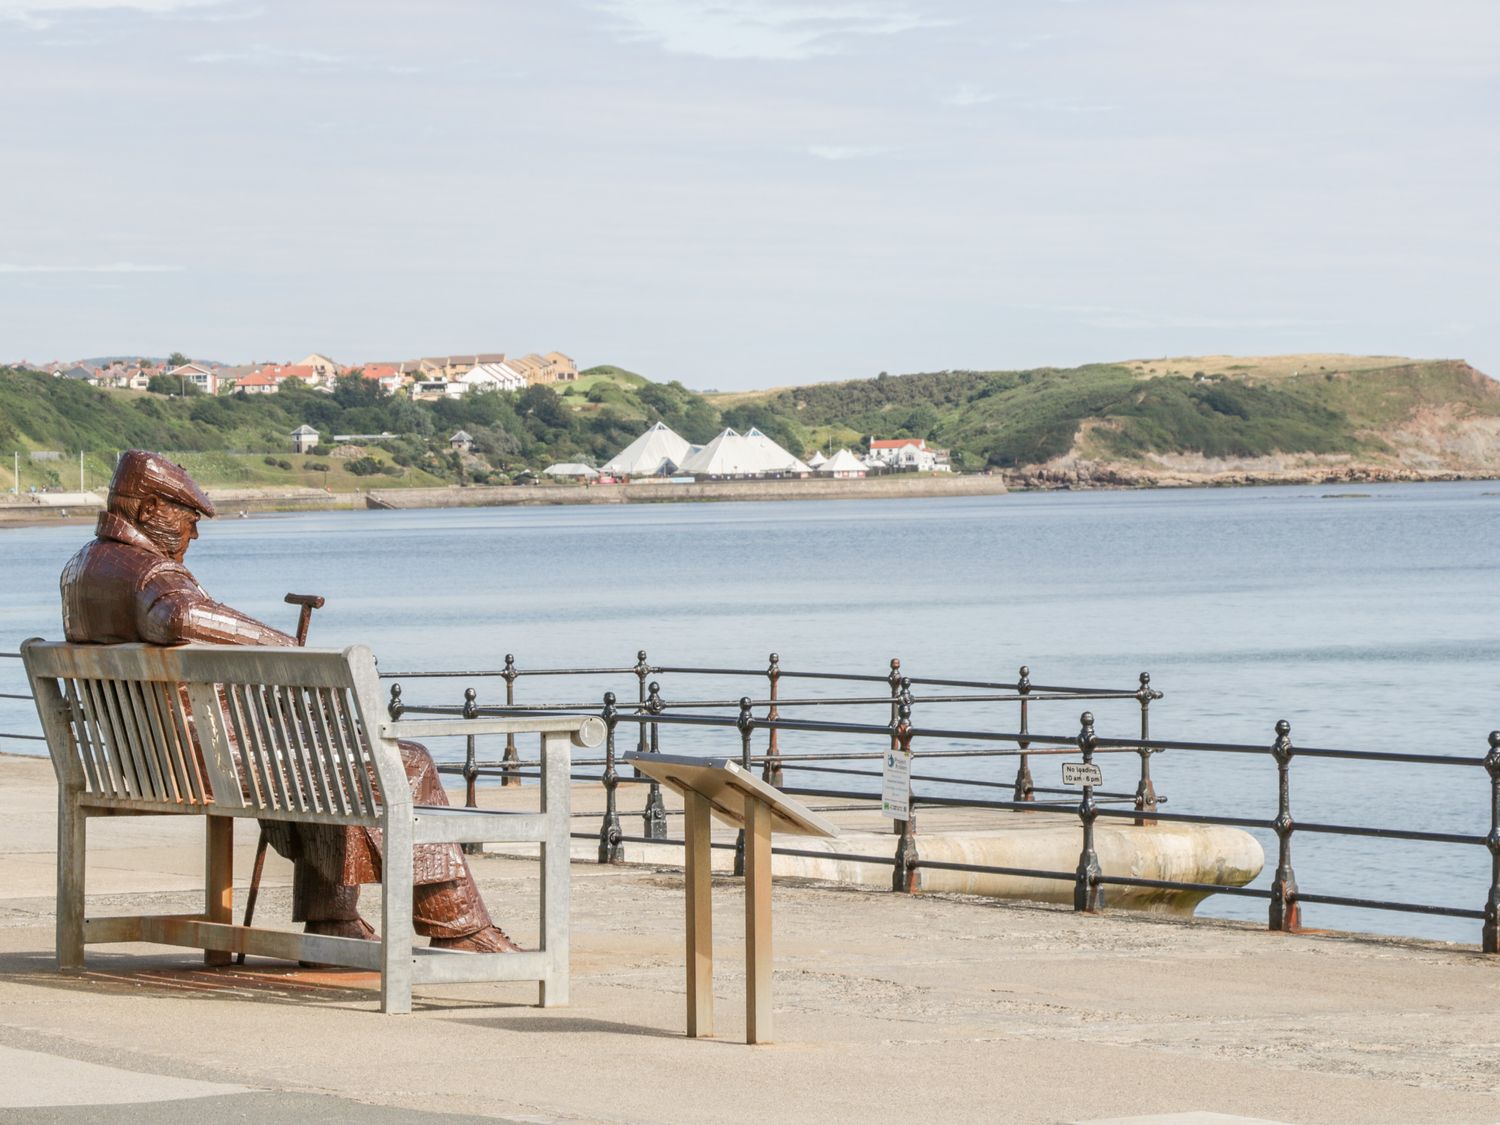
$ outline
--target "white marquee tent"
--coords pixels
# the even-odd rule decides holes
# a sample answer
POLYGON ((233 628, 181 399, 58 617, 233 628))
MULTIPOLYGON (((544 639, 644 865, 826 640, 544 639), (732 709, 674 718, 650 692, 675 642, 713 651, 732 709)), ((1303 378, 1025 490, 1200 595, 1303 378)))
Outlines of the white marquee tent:
POLYGON ((680 467, 682 472, 697 476, 762 476, 778 474, 805 474, 811 471, 807 465, 754 427, 743 436, 731 428, 727 428, 699 450, 691 454, 680 467))
POLYGON ((822 475, 828 475, 837 478, 861 478, 867 475, 867 466, 847 449, 843 449, 817 467, 815 471, 822 475))
POLYGON ((603 472, 626 476, 652 476, 676 471, 687 458, 692 447, 689 443, 664 424, 657 422, 601 468, 603 472))

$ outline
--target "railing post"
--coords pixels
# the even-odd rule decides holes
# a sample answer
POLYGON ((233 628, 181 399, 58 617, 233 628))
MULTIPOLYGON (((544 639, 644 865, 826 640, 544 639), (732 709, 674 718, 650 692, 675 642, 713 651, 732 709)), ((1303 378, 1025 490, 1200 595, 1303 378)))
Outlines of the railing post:
MULTIPOLYGON (((647 697, 647 678, 650 672, 646 650, 639 650, 637 662, 633 669, 638 679, 638 693, 639 713, 645 713, 647 697)), ((646 724, 640 723, 639 727, 637 751, 643 754, 648 751, 648 740, 646 724)), ((639 769, 635 771, 635 777, 641 777, 639 769)))
MULTIPOLYGON (((1094 822, 1099 814, 1091 785, 1085 783, 1078 810, 1083 832, 1083 844, 1077 869, 1074 896, 1075 911, 1097 913, 1104 907, 1104 899, 1102 888, 1098 881, 1102 873, 1095 848, 1094 822)), ((1085 711, 1080 717, 1081 727, 1077 741, 1086 765, 1092 764, 1094 750, 1097 744, 1093 713, 1085 711)))
POLYGON ((618 718, 615 693, 607 691, 603 697, 603 706, 601 715, 606 727, 605 754, 605 765, 603 783, 606 795, 606 808, 600 830, 598 860, 599 864, 623 862, 622 832, 617 807, 617 789, 619 781, 615 761, 615 734, 618 718))
POLYGON ((399 721, 404 713, 404 704, 402 700, 402 688, 399 682, 393 682, 390 688, 390 697, 387 708, 388 714, 392 721, 399 721))
MULTIPOLYGON (((779 789, 783 784, 783 773, 779 757, 778 729, 773 725, 769 730, 767 749, 767 759, 763 765, 762 779, 779 789)), ((769 656, 769 662, 766 674, 769 685, 768 697, 770 702, 767 719, 773 722, 779 718, 779 710, 778 706, 780 670, 778 653, 773 652, 769 656)))
MULTIPOLYGON (((1014 783, 1013 800, 1017 802, 1034 802, 1036 798, 1033 780, 1029 764, 1029 756, 1026 752, 1029 748, 1030 742, 1027 738, 1018 739, 1018 746, 1021 751, 1017 772, 1014 783)), ((1018 679, 1016 685, 1017 693, 1022 697, 1020 701, 1019 733, 1025 736, 1029 731, 1028 696, 1032 686, 1029 676, 1029 667, 1024 665, 1019 668, 1018 679)))
MULTIPOLYGON (((751 744, 754 722, 751 710, 751 701, 749 697, 742 697, 739 701, 739 713, 736 723, 741 735, 741 766, 746 772, 750 772, 752 755, 751 744)), ((745 873, 745 831, 743 827, 737 833, 734 856, 733 875, 743 877, 745 873)))
POLYGON ((1491 954, 1500 953, 1500 731, 1491 731, 1488 737, 1489 751, 1483 763, 1491 779, 1491 828, 1484 841, 1492 857, 1492 880, 1485 908, 1482 944, 1483 952, 1491 954))
MULTIPOLYGON (((653 776, 649 782, 647 800, 643 813, 644 835, 650 839, 667 839, 667 818, 660 783, 653 776)), ((646 705, 647 714, 659 715, 664 708, 658 682, 653 681, 649 684, 646 705)), ((649 753, 659 753, 658 723, 642 724, 643 729, 649 725, 649 753)))
MULTIPOLYGON (((514 686, 519 674, 516 668, 514 655, 507 653, 502 674, 506 684, 506 707, 513 707, 515 701, 514 686)), ((502 759, 502 764, 519 763, 519 755, 513 731, 506 734, 506 743, 502 759)), ((518 772, 506 767, 502 772, 502 787, 517 786, 523 784, 518 772)))
MULTIPOLYGON (((1139 813, 1157 812, 1158 800, 1150 770, 1150 759, 1153 751, 1143 746, 1139 749, 1140 763, 1140 777, 1135 795, 1135 808, 1139 813)), ((1142 742, 1149 741, 1149 707, 1152 700, 1161 697, 1161 693, 1150 688, 1150 673, 1142 671, 1139 675, 1139 687, 1135 695, 1139 702, 1141 713, 1141 736, 1142 742)), ((1137 826, 1154 826, 1159 822, 1153 817, 1138 816, 1134 822, 1137 826)))
MULTIPOLYGON (((889 671, 886 678, 890 688, 891 701, 890 727, 892 732, 891 739, 891 750, 899 749, 898 734, 900 697, 902 692, 903 678, 900 673, 901 665, 899 658, 892 658, 889 663, 889 671)), ((899 822, 893 824, 893 832, 899 836, 901 829, 899 822)))
MULTIPOLYGON (((916 835, 916 809, 909 776, 907 786, 907 798, 908 818, 895 824, 899 837, 895 855, 892 888, 895 892, 916 893, 918 889, 918 874, 919 856, 916 835)), ((898 708, 898 716, 895 734, 899 750, 904 753, 910 752, 911 734, 911 699, 908 692, 903 692, 898 708)))
MULTIPOLYGON (((467 735, 466 741, 465 761, 462 772, 466 785, 465 808, 477 808, 477 780, 479 773, 477 762, 477 740, 475 735, 467 735)), ((471 720, 478 718, 477 693, 475 688, 469 686, 464 692, 463 718, 471 720)), ((481 854, 483 850, 482 844, 469 842, 462 845, 463 851, 467 854, 481 854)))
POLYGON ((1293 932, 1300 927, 1300 908, 1296 901, 1297 887, 1292 862, 1292 837, 1295 826, 1290 810, 1289 783, 1289 766, 1295 750, 1290 739, 1290 723, 1283 719, 1276 723, 1276 740, 1270 748, 1278 766, 1278 814, 1273 824, 1278 840, 1278 863, 1272 884, 1269 911, 1269 928, 1274 931, 1293 932))

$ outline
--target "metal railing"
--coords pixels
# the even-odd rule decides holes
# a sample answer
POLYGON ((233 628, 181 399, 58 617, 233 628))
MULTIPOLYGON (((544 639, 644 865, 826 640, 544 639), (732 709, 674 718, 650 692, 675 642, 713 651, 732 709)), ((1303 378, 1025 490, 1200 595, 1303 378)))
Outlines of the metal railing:
MULTIPOLYGON (((790 795, 842 802, 827 809, 878 809, 882 794, 870 789, 787 783, 786 773, 880 781, 884 771, 863 766, 897 749, 912 754, 913 769, 905 787, 910 816, 894 824, 895 845, 889 854, 853 854, 775 847, 778 854, 889 865, 893 891, 914 892, 921 870, 942 870, 1071 882, 1075 911, 1103 911, 1109 886, 1265 899, 1271 930, 1297 931, 1303 905, 1363 908, 1480 921, 1483 952, 1500 953, 1500 730, 1489 733, 1487 753, 1475 757, 1294 746, 1287 721, 1277 721, 1268 745, 1152 739, 1149 705, 1162 697, 1143 672, 1134 691, 1032 683, 1024 665, 1014 681, 906 677, 896 659, 883 674, 785 671, 774 653, 765 669, 651 665, 642 650, 633 666, 522 669, 509 654, 500 670, 390 672, 389 714, 489 716, 598 713, 608 730, 602 757, 574 759, 574 779, 602 784, 605 800, 599 829, 572 834, 597 841, 599 863, 623 863, 625 843, 682 844, 668 834, 669 816, 657 781, 620 773, 617 728, 634 723, 638 752, 660 752, 663 728, 733 731, 740 763, 790 795), (1487 775, 1487 834, 1405 829, 1391 826, 1297 821, 1292 815, 1291 784, 1294 758, 1480 771, 1487 775), (1491 854, 1487 900, 1477 908, 1305 891, 1299 887, 1292 860, 1298 835, 1385 839, 1484 848, 1491 854), (1095 823, 1101 819, 1127 821, 1137 826, 1177 823, 1267 830, 1277 839, 1277 860, 1269 888, 1103 874, 1095 845, 1095 823), (941 861, 922 857, 916 812, 920 807, 1076 814, 1080 830, 1079 864, 1070 871, 941 861), (1251 817, 1164 811, 1151 774, 1151 756, 1160 754, 1265 756, 1275 764, 1278 796, 1275 816, 1251 817), (1036 786, 1030 769, 1034 758, 1077 753, 1089 767, 1097 755, 1136 754, 1140 762, 1135 792, 1109 792, 1085 783, 1080 791, 1036 786), (1099 736, 1092 711, 1083 712, 1076 736, 1032 730, 1033 709, 1039 705, 1082 702, 1107 705, 1128 700, 1139 705, 1139 734, 1119 738, 1099 736), (527 677, 563 678, 634 676, 636 700, 622 707, 615 692, 604 692, 600 703, 516 701, 516 682, 527 677), (486 680, 504 680, 505 704, 481 707, 475 687, 464 688, 462 704, 408 704, 400 681, 486 680), (913 713, 957 704, 1013 705, 1019 719, 1015 730, 913 724, 913 713), (757 697, 667 699, 656 676, 763 679, 767 689, 757 697), (915 763, 1010 759, 1017 760, 1014 779, 917 771, 915 763), (779 691, 783 680, 862 685, 883 683, 887 694, 787 697, 779 691), (783 717, 781 709, 878 707, 890 717, 883 724, 783 717), (779 737, 782 731, 858 741, 862 748, 786 753, 779 737), (641 835, 626 835, 620 809, 620 789, 645 785, 641 835), (934 786, 973 791, 1010 790, 1009 800, 933 792, 934 786)), ((465 778, 467 805, 477 806, 477 782, 486 776, 514 786, 535 775, 540 763, 522 758, 511 735, 499 761, 481 760, 475 736, 467 736, 462 763, 439 763, 438 769, 465 778)), ((0 740, 44 743, 41 733, 4 729, 0 740)), ((743 874, 743 833, 734 844, 714 843, 735 850, 735 873, 743 874)), ((30 693, 4 691, 0 700, 30 701, 30 693)), ((19 661, 19 653, 0 652, 0 661, 19 661)))
MULTIPOLYGON (((1161 696, 1143 672, 1134 691, 1033 684, 1025 666, 1013 682, 906 677, 895 659, 886 675, 784 671, 774 653, 766 670, 650 665, 643 650, 632 667, 523 669, 509 655, 500 670, 381 673, 392 682, 389 713, 495 716, 557 713, 598 714, 608 729, 603 758, 575 760, 575 779, 602 783, 605 805, 598 831, 573 833, 576 838, 597 839, 599 863, 623 863, 625 843, 683 843, 669 836, 660 788, 654 780, 622 777, 616 750, 618 726, 635 723, 637 751, 658 752, 663 727, 717 728, 739 732, 739 762, 788 794, 844 802, 835 809, 880 808, 881 794, 870 789, 786 783, 786 772, 880 780, 883 771, 859 766, 896 748, 911 753, 914 769, 905 789, 911 816, 895 823, 895 846, 888 854, 853 854, 775 847, 778 854, 891 865, 893 891, 913 892, 923 869, 1072 882, 1074 910, 1096 912, 1105 908, 1108 887, 1236 896, 1266 901, 1268 928, 1289 933, 1299 929, 1303 905, 1350 907, 1480 921, 1482 950, 1500 953, 1500 731, 1489 733, 1487 753, 1475 757, 1294 746, 1287 721, 1277 721, 1266 745, 1156 739, 1150 735, 1150 703, 1161 696), (1300 758, 1466 770, 1487 774, 1487 834, 1415 830, 1389 826, 1296 821, 1291 810, 1292 761, 1300 758), (1306 891, 1299 888, 1292 859, 1298 834, 1422 842, 1483 848, 1490 853, 1489 890, 1482 908, 1306 891), (1095 845, 1095 824, 1102 819, 1147 826, 1162 823, 1261 829, 1275 835, 1278 856, 1269 888, 1104 874, 1095 845), (1034 812, 1046 809, 1076 814, 1080 830, 1079 860, 1073 870, 1047 870, 924 859, 916 823, 918 807, 1034 812), (1278 797, 1274 815, 1256 817, 1164 811, 1151 774, 1151 756, 1162 754, 1263 756, 1275 765, 1278 797), (1078 754, 1087 768, 1100 755, 1134 753, 1140 761, 1135 793, 1109 793, 1085 783, 1081 791, 1040 788, 1033 781, 1030 764, 1035 757, 1078 754), (1128 700, 1140 705, 1139 735, 1102 738, 1090 710, 1082 714, 1077 735, 1045 734, 1032 729, 1032 710, 1041 703, 1128 700), (612 676, 635 676, 637 689, 634 708, 607 691, 599 704, 573 702, 516 704, 516 683, 524 677, 612 676), (506 682, 506 704, 481 707, 475 687, 465 688, 463 705, 412 705, 404 699, 400 680, 481 680, 493 676, 506 682), (1013 704, 1020 710, 1017 730, 915 726, 913 713, 956 703, 1013 704), (669 700, 655 675, 762 678, 769 687, 758 697, 669 700), (916 772, 916 763, 960 759, 1017 759, 1015 780, 916 772), (887 685, 890 694, 789 698, 779 694, 780 681, 795 679, 887 685), (783 753, 781 731, 867 740, 879 749, 783 753), (890 722, 881 724, 786 718, 782 710, 889 706, 890 722), (647 786, 640 836, 622 830, 619 790, 633 783, 647 786), (939 787, 1012 790, 1008 800, 932 792, 939 787)), ((537 765, 521 759, 510 740, 500 761, 481 760, 470 737, 463 763, 438 767, 465 777, 468 803, 474 805, 479 778, 497 776, 503 784, 519 784, 537 765)), ((733 846, 736 874, 743 874, 743 832, 733 846)))

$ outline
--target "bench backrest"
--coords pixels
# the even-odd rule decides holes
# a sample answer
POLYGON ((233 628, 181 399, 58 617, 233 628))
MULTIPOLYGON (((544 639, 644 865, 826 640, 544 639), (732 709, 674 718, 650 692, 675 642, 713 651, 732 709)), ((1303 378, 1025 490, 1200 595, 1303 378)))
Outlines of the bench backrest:
POLYGON ((101 646, 33 641, 22 645, 23 657, 60 785, 83 793, 92 804, 188 811, 195 806, 265 818, 372 824, 378 822, 388 793, 393 806, 411 802, 396 743, 378 734, 379 687, 373 654, 362 645, 336 650, 200 645, 169 648, 136 644, 101 646))

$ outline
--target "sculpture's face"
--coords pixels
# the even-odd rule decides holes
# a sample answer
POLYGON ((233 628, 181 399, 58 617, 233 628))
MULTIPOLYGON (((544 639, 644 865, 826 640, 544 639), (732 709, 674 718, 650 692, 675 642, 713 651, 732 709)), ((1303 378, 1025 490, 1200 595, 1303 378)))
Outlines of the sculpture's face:
POLYGON ((201 515, 195 510, 161 498, 152 497, 142 500, 136 520, 137 526, 164 554, 175 561, 182 562, 191 542, 198 537, 197 526, 201 515))

